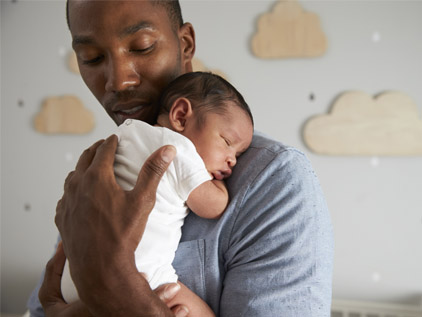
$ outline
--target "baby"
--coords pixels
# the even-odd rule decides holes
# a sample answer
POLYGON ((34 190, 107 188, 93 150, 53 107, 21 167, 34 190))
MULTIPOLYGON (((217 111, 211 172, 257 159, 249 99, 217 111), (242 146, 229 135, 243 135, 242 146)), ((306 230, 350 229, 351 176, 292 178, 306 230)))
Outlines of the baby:
MULTIPOLYGON (((139 172, 144 162, 152 152, 164 145, 170 144, 176 147, 177 155, 164 175, 158 187, 155 206, 150 215, 141 241, 135 253, 136 264, 139 271, 144 273, 152 289, 164 284, 177 282, 177 276, 172 266, 173 259, 181 236, 181 228, 189 209, 200 217, 214 219, 220 217, 226 208, 229 199, 224 179, 230 176, 238 158, 251 144, 253 133, 253 118, 249 108, 242 96, 232 85, 222 78, 210 73, 195 72, 185 74, 175 79, 164 91, 160 100, 161 107, 155 127, 141 121, 129 119, 119 126, 117 134, 119 139, 114 165, 116 180, 124 190, 130 190, 135 186, 139 172)), ((67 263, 62 280, 62 291, 64 299, 69 303, 78 299, 76 290, 71 281, 67 263)))

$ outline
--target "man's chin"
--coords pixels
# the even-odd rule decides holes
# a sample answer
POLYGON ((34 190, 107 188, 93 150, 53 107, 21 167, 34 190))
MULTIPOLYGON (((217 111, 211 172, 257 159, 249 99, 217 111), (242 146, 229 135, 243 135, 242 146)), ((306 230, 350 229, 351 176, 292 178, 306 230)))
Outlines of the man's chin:
POLYGON ((150 113, 144 111, 142 112, 133 114, 113 113, 112 119, 118 126, 125 122, 125 121, 129 119, 142 121, 150 124, 154 124, 156 122, 156 118, 150 113))

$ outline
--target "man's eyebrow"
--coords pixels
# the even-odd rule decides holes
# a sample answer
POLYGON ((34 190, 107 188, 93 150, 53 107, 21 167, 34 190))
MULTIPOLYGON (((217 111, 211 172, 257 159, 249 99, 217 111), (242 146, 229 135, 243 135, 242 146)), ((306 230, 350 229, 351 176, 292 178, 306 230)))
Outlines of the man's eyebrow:
POLYGON ((119 36, 122 38, 127 36, 132 35, 140 30, 145 29, 153 30, 155 29, 153 25, 151 23, 143 21, 142 21, 138 23, 127 27, 120 32, 119 36))
POLYGON ((74 36, 72 40, 72 47, 76 46, 77 45, 92 44, 94 42, 92 38, 91 37, 83 36, 74 36))
MULTIPOLYGON (((133 34, 139 31, 139 30, 146 29, 153 30, 155 29, 153 25, 151 23, 143 21, 125 28, 119 33, 119 37, 122 38, 133 34)), ((72 42, 72 46, 81 45, 85 45, 94 43, 94 39, 88 36, 76 36, 78 35, 74 36, 72 42)))

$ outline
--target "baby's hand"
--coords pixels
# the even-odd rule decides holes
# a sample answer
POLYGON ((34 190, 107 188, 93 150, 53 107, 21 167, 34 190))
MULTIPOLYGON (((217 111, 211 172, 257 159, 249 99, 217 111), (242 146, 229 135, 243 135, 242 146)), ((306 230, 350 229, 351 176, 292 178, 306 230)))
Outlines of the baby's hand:
POLYGON ((158 288, 154 290, 156 294, 172 311, 176 317, 184 317, 188 316, 189 312, 188 308, 186 306, 179 303, 175 304, 175 300, 176 296, 180 293, 181 287, 178 283, 170 283, 172 284, 167 284, 159 286, 158 288))
POLYGON ((215 317, 214 313, 208 305, 198 296, 183 284, 180 281, 176 284, 169 284, 163 285, 157 288, 155 292, 160 298, 171 310, 175 315, 176 317, 187 316, 215 317))

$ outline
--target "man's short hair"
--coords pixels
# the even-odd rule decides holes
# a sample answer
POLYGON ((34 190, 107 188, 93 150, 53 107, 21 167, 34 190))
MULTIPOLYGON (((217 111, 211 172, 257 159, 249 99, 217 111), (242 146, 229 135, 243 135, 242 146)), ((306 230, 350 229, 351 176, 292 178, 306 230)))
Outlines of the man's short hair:
POLYGON ((253 117, 250 109, 243 97, 236 88, 223 78, 215 74, 207 72, 189 72, 178 77, 169 84, 164 90, 161 95, 160 100, 161 109, 160 113, 169 113, 174 102, 179 98, 186 98, 191 102, 193 110, 198 117, 198 123, 202 124, 205 118, 205 114, 211 112, 225 115, 228 106, 232 105, 240 107, 249 117, 253 125, 253 117))
MULTIPOLYGON (((184 24, 180 5, 179 0, 148 0, 155 6, 161 6, 165 9, 170 20, 172 24, 173 31, 176 31, 184 24)), ((66 19, 69 30, 70 30, 69 7, 69 0, 66 0, 66 19)))
POLYGON ((184 24, 180 5, 179 0, 150 0, 150 2, 154 5, 160 5, 164 7, 165 8, 171 22, 174 30, 177 30, 184 24))

